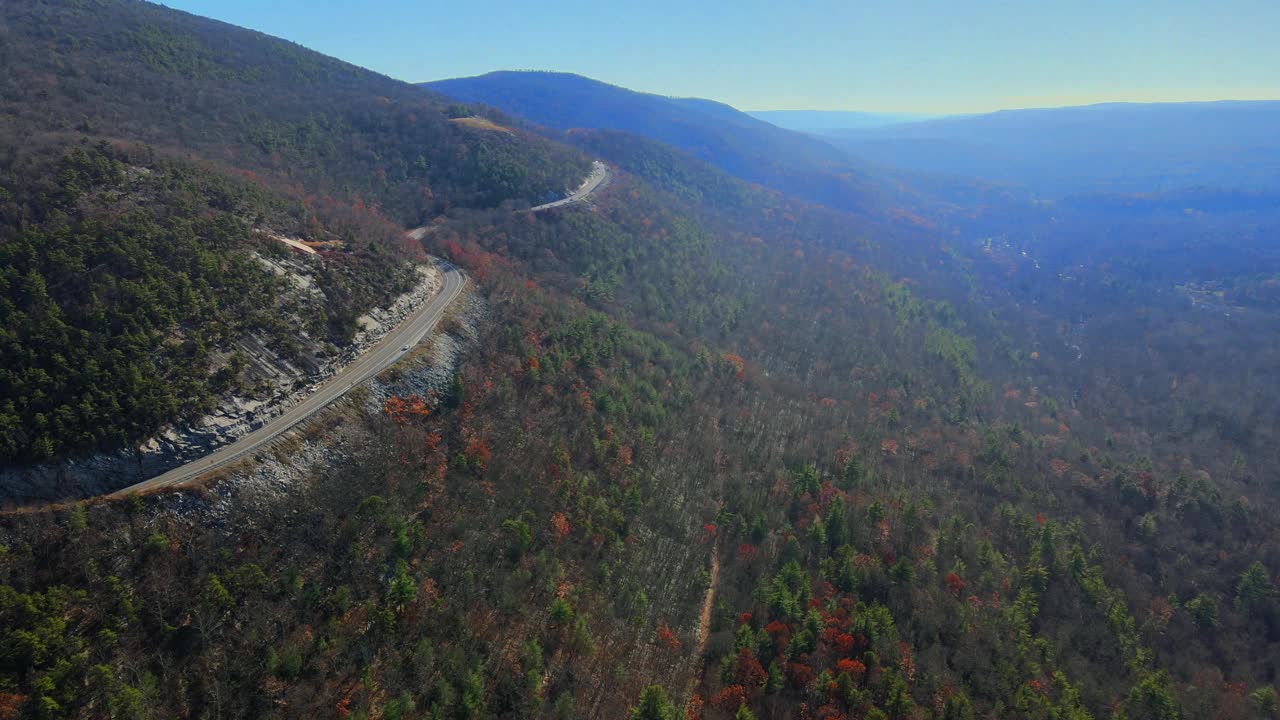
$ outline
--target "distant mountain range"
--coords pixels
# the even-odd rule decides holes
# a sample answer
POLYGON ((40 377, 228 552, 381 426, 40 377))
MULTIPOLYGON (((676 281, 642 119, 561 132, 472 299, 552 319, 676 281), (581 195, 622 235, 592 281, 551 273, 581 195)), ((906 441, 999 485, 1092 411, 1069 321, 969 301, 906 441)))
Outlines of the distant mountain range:
POLYGON ((749 115, 783 128, 805 132, 818 132, 827 130, 882 127, 892 125, 938 119, 946 116, 937 114, 886 112, 836 111, 814 110, 775 110, 773 111, 748 111, 749 115))
POLYGON ((1204 103, 1110 104, 1075 107, 1017 110, 876 127, 850 127, 820 131, 823 137, 859 158, 916 172, 974 177, 1018 185, 1051 197, 1084 192, 1161 193, 1199 187, 1274 191, 1280 187, 1280 101, 1204 103))
POLYGON ((799 110, 745 113, 717 101, 640 93, 569 73, 504 72, 421 84, 425 87, 464 102, 486 104, 551 130, 600 129, 631 133, 672 146, 740 178, 836 208, 874 215, 889 207, 907 207, 928 216, 949 203, 993 205, 1012 197, 1062 198, 1085 194, 1093 196, 1144 194, 1187 203, 1207 191, 1213 200, 1191 205, 1221 206, 1224 190, 1253 194, 1241 207, 1271 204, 1280 182, 1280 101, 1124 104, 1005 111, 924 119, 913 114, 799 110))

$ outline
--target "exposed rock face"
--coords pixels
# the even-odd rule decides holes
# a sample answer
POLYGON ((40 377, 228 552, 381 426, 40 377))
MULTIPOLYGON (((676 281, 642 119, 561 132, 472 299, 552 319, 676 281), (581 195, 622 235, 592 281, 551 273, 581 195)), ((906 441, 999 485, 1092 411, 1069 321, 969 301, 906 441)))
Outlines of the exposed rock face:
MULTIPOLYGON (((0 503, 90 497, 144 480, 200 457, 256 429, 306 397, 320 383, 338 372, 386 335, 440 290, 442 279, 438 269, 420 266, 418 284, 397 298, 389 307, 370 310, 371 323, 363 323, 352 344, 338 353, 316 348, 291 362, 269 349, 261 338, 250 336, 236 341, 226 355, 238 351, 247 361, 243 385, 253 388, 253 396, 227 395, 213 412, 189 426, 169 426, 137 448, 113 453, 100 453, 86 459, 0 470, 0 503)), ((273 272, 296 274, 288 264, 275 262, 273 272)), ((299 277, 300 288, 305 288, 306 278, 299 277)))
MULTIPOLYGON (((295 485, 325 468, 337 466, 352 448, 364 441, 360 423, 341 423, 334 431, 315 436, 305 432, 297 436, 286 452, 264 453, 252 465, 231 471, 221 478, 197 490, 179 490, 150 497, 146 501, 154 514, 173 514, 207 526, 220 527, 228 523, 233 510, 258 507, 275 502, 295 485)), ((478 343, 480 325, 488 316, 488 306, 480 296, 465 293, 455 304, 453 333, 438 332, 423 341, 430 346, 417 363, 409 362, 391 378, 387 373, 367 383, 368 393, 363 406, 347 405, 371 414, 381 413, 383 400, 388 396, 417 394, 424 397, 433 397, 445 391, 464 354, 478 343)), ((237 518, 251 519, 256 513, 238 512, 237 518)), ((234 531, 243 532, 245 528, 238 524, 234 531)), ((690 556, 703 550, 695 547, 690 556)))
POLYGON ((386 377, 387 373, 371 382, 366 400, 366 410, 372 413, 380 412, 386 399, 392 395, 404 397, 414 395, 430 400, 440 397, 446 392, 463 354, 479 340, 479 327, 488 317, 488 305, 480 296, 464 293, 450 311, 455 321, 453 333, 438 332, 433 337, 424 362, 392 378, 386 377))

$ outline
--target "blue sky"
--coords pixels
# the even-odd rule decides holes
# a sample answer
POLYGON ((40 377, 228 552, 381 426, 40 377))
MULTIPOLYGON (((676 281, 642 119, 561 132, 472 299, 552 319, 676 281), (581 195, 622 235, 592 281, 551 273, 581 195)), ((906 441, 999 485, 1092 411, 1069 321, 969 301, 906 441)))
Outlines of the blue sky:
POLYGON ((1044 0, 952 2, 882 0, 875 2, 640 0, 617 5, 599 0, 541 0, 537 2, 384 0, 168 0, 170 6, 270 33, 406 81, 423 81, 509 69, 567 70, 637 90, 722 100, 742 109, 827 109, 948 113, 1105 102, 1280 98, 1280 0, 1106 0, 1044 0))

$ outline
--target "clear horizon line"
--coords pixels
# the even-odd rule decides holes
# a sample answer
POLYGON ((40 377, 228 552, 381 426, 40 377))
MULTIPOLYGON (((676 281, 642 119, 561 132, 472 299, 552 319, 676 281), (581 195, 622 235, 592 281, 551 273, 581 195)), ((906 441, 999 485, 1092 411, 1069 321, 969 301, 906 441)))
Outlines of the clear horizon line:
POLYGON ((1000 107, 986 110, 959 110, 955 111, 835 109, 805 107, 770 108, 764 109, 738 109, 745 113, 796 112, 831 113, 857 113, 871 115, 905 115, 943 117, 982 115, 1008 111, 1039 110, 1053 110, 1095 107, 1111 105, 1185 105, 1231 103, 1265 103, 1280 102, 1280 96, 1272 97, 1246 98, 1232 97, 1209 99, 1183 100, 1102 100, 1095 102, 1070 103, 1058 105, 1050 104, 1000 107))
POLYGON ((954 110, 870 110, 864 109, 799 107, 745 108, 729 100, 719 99, 711 95, 692 95, 670 94, 659 91, 633 88, 626 85, 570 70, 527 68, 518 69, 502 68, 473 74, 427 80, 404 81, 416 85, 425 85, 452 80, 477 78, 497 73, 517 73, 569 75, 634 92, 673 99, 707 100, 724 104, 744 113, 773 112, 812 112, 857 113, 881 115, 913 115, 935 119, 947 117, 982 115, 1005 111, 1066 109, 1111 105, 1155 105, 1280 102, 1280 95, 1273 95, 1268 87, 1266 95, 1184 99, 1095 99, 1079 98, 1077 102, 1066 98, 1055 101, 1047 97, 1042 104, 1032 100, 1027 104, 1015 102, 1010 105, 984 109, 954 110))

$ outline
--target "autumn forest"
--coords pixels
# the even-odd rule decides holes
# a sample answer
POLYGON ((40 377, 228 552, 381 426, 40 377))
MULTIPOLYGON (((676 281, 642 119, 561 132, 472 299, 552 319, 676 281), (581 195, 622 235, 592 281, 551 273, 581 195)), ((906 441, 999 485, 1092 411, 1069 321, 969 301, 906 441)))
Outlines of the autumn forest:
MULTIPOLYGON (((259 346, 300 367, 351 352, 364 319, 410 289, 419 269, 461 268, 469 284, 422 343, 275 442, 182 489, 105 499, 96 493, 32 498, 7 487, 0 519, 0 718, 557 718, 857 720, 1280 718, 1280 533, 1277 255, 1273 247, 1280 205, 1231 190, 1121 196, 1103 189, 1049 201, 1000 183, 866 165, 834 144, 715 108, 534 72, 420 88, 284 41, 138 0, 49 0, 0 6, 0 462, 1 477, 55 478, 108 457, 132 461, 151 438, 193 424, 252 389, 240 347, 259 346), (610 178, 582 202, 530 212, 580 186, 598 159, 610 178), (277 233, 319 250, 303 254, 270 238, 277 233)), ((125 486, 104 473, 102 495, 125 486)))

